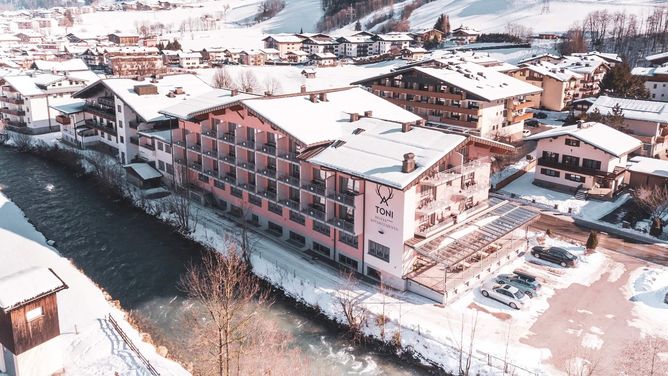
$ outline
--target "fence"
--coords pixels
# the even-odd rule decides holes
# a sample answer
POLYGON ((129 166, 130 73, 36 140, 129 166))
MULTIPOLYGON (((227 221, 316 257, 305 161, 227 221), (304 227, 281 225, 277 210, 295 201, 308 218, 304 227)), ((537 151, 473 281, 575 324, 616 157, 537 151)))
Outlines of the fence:
POLYGON ((511 175, 503 179, 494 185, 494 190, 499 190, 503 188, 522 176, 527 172, 534 168, 536 164, 536 158, 528 163, 525 167, 519 169, 511 175))
POLYGON ((111 315, 107 315, 107 319, 129 348, 137 355, 140 360, 145 366, 151 375, 157 376, 161 375, 158 372, 144 356, 129 338, 126 333, 122 330, 115 319, 111 315))
POLYGON ((503 359, 487 353, 481 351, 477 351, 482 358, 486 359, 487 365, 497 369, 502 370, 504 374, 518 376, 539 376, 540 373, 523 368, 513 364, 503 359))

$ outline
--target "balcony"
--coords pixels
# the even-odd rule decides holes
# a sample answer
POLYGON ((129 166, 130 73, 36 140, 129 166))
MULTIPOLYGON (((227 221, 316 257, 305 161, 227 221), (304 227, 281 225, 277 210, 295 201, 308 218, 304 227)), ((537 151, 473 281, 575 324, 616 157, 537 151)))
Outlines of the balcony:
POLYGON ((1 96, 0 98, 0 102, 4 102, 13 104, 18 105, 22 105, 24 104, 24 100, 20 98, 4 96, 1 96))
POLYGON ((227 173, 222 178, 224 181, 230 184, 236 184, 236 176, 235 174, 227 173))
POLYGON ((533 113, 529 112, 525 112, 527 113, 520 114, 512 117, 511 120, 512 123, 518 123, 518 122, 527 120, 533 118, 533 113))
POLYGON ((355 197, 361 194, 350 191, 346 191, 344 192, 336 192, 329 195, 328 198, 329 198, 337 202, 342 203, 349 206, 354 206, 355 197))
POLYGON ((238 166, 249 171, 255 171, 255 163, 253 162, 243 161, 245 162, 240 162, 239 161, 238 166))
MULTIPOLYGON (((139 146, 148 150, 153 151, 155 150, 155 145, 146 143, 139 143, 139 146)), ((132 143, 132 138, 131 141, 132 143)))
POLYGON ((306 208, 302 210, 302 213, 319 220, 324 221, 326 217, 325 208, 323 207, 324 206, 311 204, 306 208))
POLYGON ((90 119, 86 119, 85 121, 85 125, 102 131, 109 134, 116 136, 118 134, 117 133, 116 129, 112 126, 102 124, 90 119))
POLYGON ((261 145, 258 145, 257 150, 265 154, 274 155, 276 155, 276 145, 272 144, 265 144, 261 145))
POLYGON ((236 160, 235 156, 233 155, 222 155, 224 156, 219 156, 219 160, 220 159, 225 162, 230 164, 234 164, 236 160))
POLYGON ((139 124, 138 123, 137 121, 129 121, 128 126, 129 124, 129 127, 133 129, 137 129, 139 124))
POLYGON ((193 145, 188 145, 187 149, 198 152, 201 152, 201 144, 191 144, 193 145))
POLYGON ((278 180, 282 182, 290 185, 297 188, 300 188, 300 181, 299 177, 297 177, 289 175, 284 175, 278 178, 278 180))
POLYGON ((71 121, 69 117, 65 115, 57 115, 55 118, 56 122, 62 125, 66 125, 70 124, 71 121))
POLYGON ((188 166, 191 168, 197 171, 202 171, 202 164, 200 163, 192 163, 188 166))
POLYGON ((276 191, 269 190, 265 190, 265 191, 258 192, 258 194, 270 200, 275 201, 277 196, 277 195, 276 191))
POLYGON ((607 176, 608 172, 592 169, 582 167, 563 163, 546 158, 540 157, 537 161, 537 165, 550 168, 554 168, 575 173, 592 176, 607 176))
POLYGON ((438 186, 454 180, 465 174, 472 172, 480 168, 488 169, 491 162, 489 158, 486 157, 477 159, 459 166, 456 166, 446 170, 435 173, 423 179, 420 183, 421 185, 434 186, 438 186))
POLYGON ((202 132, 202 135, 208 137, 212 138, 216 138, 217 136, 217 132, 214 130, 206 130, 202 132))
POLYGON ((463 99, 463 95, 459 93, 440 92, 432 91, 411 89, 392 86, 378 85, 372 85, 371 89, 381 91, 389 91, 393 93, 402 94, 413 95, 426 96, 434 98, 441 98, 455 100, 459 100, 463 99))
POLYGON ((428 215, 442 210, 447 208, 452 205, 453 201, 450 196, 445 199, 439 200, 433 200, 423 201, 417 206, 416 211, 419 214, 424 215, 428 215))
POLYGON ((250 140, 239 140, 236 144, 249 149, 255 149, 255 142, 250 140))
POLYGON ((139 145, 139 138, 134 136, 132 136, 128 139, 130 139, 130 143, 135 145, 139 145))
POLYGON ((26 127, 27 125, 27 123, 22 121, 17 121, 8 119, 4 119, 6 125, 16 127, 26 127))
POLYGON ((245 190, 250 192, 255 193, 256 187, 254 184, 248 183, 242 183, 244 184, 239 184, 239 187, 245 190))
POLYGON ((204 174, 213 178, 217 179, 219 175, 218 174, 218 170, 206 170, 205 169, 204 174))
POLYGON ((312 180, 311 182, 303 185, 302 188, 316 194, 323 196, 325 196, 326 187, 324 181, 312 180))
POLYGON ((113 97, 98 97, 97 99, 97 103, 102 106, 108 107, 113 109, 115 105, 115 102, 113 97))
POLYGON ((260 174, 267 177, 273 178, 275 179, 277 173, 275 169, 272 169, 269 168, 265 169, 261 169, 257 171, 260 174))
POLYGON ((234 143, 235 141, 235 134, 233 133, 221 133, 218 137, 218 139, 229 143, 234 143))
POLYGON ((105 119, 113 121, 116 121, 115 113, 113 107, 109 107, 100 105, 93 102, 87 101, 84 106, 84 111, 94 115, 96 115, 105 119))
POLYGON ((6 107, 2 107, 4 108, 0 108, 0 113, 3 113, 15 116, 25 116, 25 111, 21 110, 14 109, 10 109, 6 107))
POLYGON ((212 158, 216 158, 217 154, 217 149, 213 149, 211 150, 207 150, 202 153, 204 155, 212 158))
POLYGON ((295 152, 282 152, 284 151, 280 152, 279 151, 278 156, 279 158, 295 162, 298 162, 299 160, 297 157, 297 153, 295 152))
POLYGON ((327 222, 337 228, 345 231, 350 233, 354 233, 354 223, 352 219, 346 218, 335 218, 329 219, 327 222))
POLYGON ((300 202, 296 200, 290 199, 281 199, 283 200, 279 200, 279 204, 283 205, 292 209, 299 210, 300 206, 300 202))

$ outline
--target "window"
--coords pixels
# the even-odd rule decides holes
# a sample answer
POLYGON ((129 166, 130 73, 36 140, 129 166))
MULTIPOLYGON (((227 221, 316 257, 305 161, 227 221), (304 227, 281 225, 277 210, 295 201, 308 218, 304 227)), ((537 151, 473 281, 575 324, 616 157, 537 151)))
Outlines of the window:
POLYGON ((331 231, 330 226, 317 221, 313 221, 313 225, 312 226, 313 230, 319 233, 323 234, 327 236, 330 236, 331 231))
POLYGON ((563 155, 562 158, 562 163, 571 166, 579 166, 579 161, 580 159, 581 158, 568 155, 563 155))
POLYGON ((166 172, 170 174, 173 174, 173 165, 168 163, 166 165, 166 172))
POLYGON ((578 147, 580 146, 580 142, 579 140, 571 139, 567 139, 569 138, 565 139, 565 144, 568 146, 578 147))
POLYGON ((158 166, 159 170, 164 171, 165 171, 165 165, 164 161, 160 160, 158 162, 158 166))
POLYGON ((236 197, 238 198, 242 198, 243 194, 242 190, 235 187, 231 187, 231 194, 236 197))
POLYGON ((171 154, 171 146, 166 144, 164 146, 164 151, 169 154, 171 154))
POLYGON ((302 246, 304 246, 306 242, 305 237, 292 231, 290 231, 289 234, 289 240, 298 244, 302 246))
POLYGON ((313 250, 317 252, 326 256, 326 257, 330 257, 330 249, 327 247, 319 243, 315 242, 313 242, 313 247, 312 245, 313 250))
POLYGON ((118 120, 117 123, 118 123, 118 127, 121 128, 123 127, 123 122, 122 120, 118 120))
POLYGON ((261 207, 262 205, 262 199, 259 197, 258 196, 249 194, 248 201, 252 204, 256 206, 261 207))
POLYGON ((163 147, 164 144, 161 142, 158 141, 156 142, 158 150, 162 151, 164 150, 163 147))
POLYGON ((560 172, 555 170, 545 168, 541 168, 541 174, 548 176, 557 177, 557 178, 560 177, 560 172))
POLYGON ((585 168, 595 170, 600 170, 601 166, 601 161, 586 159, 587 158, 583 159, 583 163, 582 167, 585 168))
POLYGON ((289 213, 289 219, 294 222, 299 224, 304 225, 305 223, 305 216, 302 215, 296 212, 291 210, 289 213))
POLYGON ((209 181, 209 177, 203 174, 198 174, 198 180, 204 182, 204 183, 208 183, 209 181))
POLYGON ((578 182, 583 182, 585 181, 585 177, 579 175, 567 173, 566 172, 565 177, 566 179, 571 181, 578 182))
POLYGON ((26 319, 28 322, 41 318, 43 315, 43 311, 41 306, 26 312, 26 319))
POLYGON ((354 269, 357 269, 358 267, 358 262, 355 260, 342 254, 339 254, 339 263, 345 265, 354 269))
POLYGON ((219 180, 214 179, 214 186, 219 189, 221 189, 221 190, 225 188, 224 182, 223 182, 219 180))
POLYGON ((281 236, 283 235, 283 228, 279 225, 276 224, 272 222, 268 222, 268 231, 276 235, 281 236))
POLYGON ((389 262, 390 254, 390 248, 383 245, 375 242, 369 239, 369 247, 368 254, 380 259, 386 262, 389 262))
POLYGON ((118 138, 120 139, 120 143, 124 143, 124 138, 125 137, 121 136, 118 138))
POLYGON ((355 248, 359 247, 358 246, 358 237, 343 232, 339 232, 339 240, 343 243, 355 248))
POLYGON ((275 214, 282 215, 282 207, 275 203, 271 202, 269 202, 268 205, 268 210, 273 213, 275 214))
POLYGON ((381 275, 379 271, 371 267, 367 266, 367 276, 368 276, 376 280, 381 280, 381 275))

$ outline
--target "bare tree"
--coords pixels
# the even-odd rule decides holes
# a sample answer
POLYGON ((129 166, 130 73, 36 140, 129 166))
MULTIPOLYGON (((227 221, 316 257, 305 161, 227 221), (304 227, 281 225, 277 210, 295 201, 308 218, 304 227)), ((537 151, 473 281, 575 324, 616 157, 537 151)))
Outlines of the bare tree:
POLYGON ((649 213, 653 220, 655 218, 662 219, 668 214, 668 187, 661 185, 657 186, 642 186, 634 190, 633 196, 637 204, 649 213))
POLYGON ((259 88, 259 83, 257 78, 255 74, 250 70, 245 70, 240 73, 238 83, 239 81, 240 90, 249 93, 256 93, 259 88))
POLYGON ((32 137, 27 134, 15 132, 11 132, 13 133, 9 133, 9 138, 14 146, 21 152, 26 152, 30 150, 32 146, 32 137))
POLYGON ((116 159, 108 155, 94 151, 90 151, 86 154, 85 159, 93 169, 94 176, 104 184, 109 189, 113 192, 121 196, 125 196, 129 194, 129 189, 124 168, 120 165, 116 159))
POLYGON ((668 342, 664 339, 651 336, 647 336, 644 338, 630 343, 625 347, 623 355, 619 359, 617 367, 623 375, 630 376, 664 376, 668 375, 668 359, 659 356, 659 354, 668 352, 668 342))
POLYGON ((459 350, 459 373, 463 376, 468 376, 470 373, 470 369, 472 365, 473 357, 473 353, 476 334, 478 321, 478 311, 476 310, 474 315, 471 319, 470 328, 468 335, 468 340, 465 336, 465 322, 463 314, 462 316, 459 342, 456 344, 459 350), (468 341, 468 344, 465 342, 468 341))
POLYGON ((336 296, 336 300, 347 322, 349 333, 354 343, 360 343, 363 339, 363 333, 362 329, 367 320, 367 312, 363 307, 358 295, 355 294, 354 291, 358 281, 352 271, 347 271, 342 274, 342 284, 336 296))
POLYGON ((274 95, 278 94, 281 90, 281 86, 280 81, 275 77, 273 76, 266 78, 264 84, 265 88, 265 92, 270 95, 274 95))
POLYGON ((217 88, 231 89, 235 89, 237 86, 235 82, 227 68, 223 67, 217 69, 213 77, 212 81, 212 85, 217 88))
POLYGON ((598 349, 586 347, 579 345, 574 346, 570 358, 564 363, 564 370, 568 376, 594 376, 598 374, 597 370, 601 359, 598 349))

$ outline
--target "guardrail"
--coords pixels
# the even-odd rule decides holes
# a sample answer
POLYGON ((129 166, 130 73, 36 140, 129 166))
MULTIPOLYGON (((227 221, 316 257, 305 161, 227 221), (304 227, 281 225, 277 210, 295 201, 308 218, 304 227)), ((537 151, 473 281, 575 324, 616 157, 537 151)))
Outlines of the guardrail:
POLYGON ((127 335, 120 327, 115 319, 111 315, 107 315, 107 319, 112 326, 123 340, 128 347, 137 355, 139 359, 145 366, 150 373, 155 376, 160 376, 159 372, 155 369, 134 344, 127 335))

